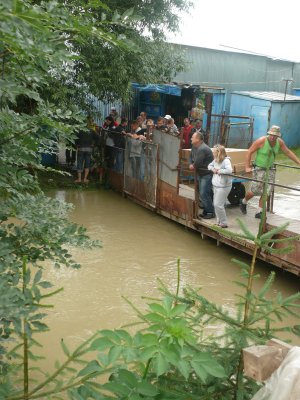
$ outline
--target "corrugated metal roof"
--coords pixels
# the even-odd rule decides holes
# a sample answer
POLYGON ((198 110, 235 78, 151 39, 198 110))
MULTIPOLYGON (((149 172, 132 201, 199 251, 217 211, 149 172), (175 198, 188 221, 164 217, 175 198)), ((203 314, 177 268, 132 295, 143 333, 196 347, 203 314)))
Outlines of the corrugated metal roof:
POLYGON ((232 93, 251 97, 256 98, 272 101, 280 102, 287 101, 291 101, 300 102, 300 96, 298 96, 286 94, 286 98, 284 93, 277 92, 255 91, 235 91, 232 93))
POLYGON ((178 45, 179 52, 183 49, 187 63, 187 69, 179 73, 174 77, 174 81, 181 82, 188 82, 195 85, 221 87, 231 91, 233 90, 238 91, 275 91, 280 92, 285 88, 282 76, 292 76, 295 80, 294 85, 300 87, 300 65, 285 61, 273 60, 268 58, 250 54, 213 50, 188 46, 178 45))

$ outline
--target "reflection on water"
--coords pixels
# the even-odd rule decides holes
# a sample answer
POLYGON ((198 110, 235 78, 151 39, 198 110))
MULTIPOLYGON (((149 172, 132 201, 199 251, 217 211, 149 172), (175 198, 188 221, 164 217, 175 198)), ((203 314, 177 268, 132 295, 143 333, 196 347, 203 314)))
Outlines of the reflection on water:
MULTIPOLYGON (((142 308, 144 303, 140 296, 157 296, 158 277, 175 292, 177 279, 176 270, 177 258, 181 258, 181 286, 202 287, 202 294, 219 304, 225 305, 229 311, 233 308, 234 294, 241 289, 231 282, 238 279, 239 267, 230 260, 234 257, 243 260, 250 260, 247 256, 223 245, 217 247, 215 241, 208 239, 202 240, 200 235, 185 228, 141 207, 113 192, 102 190, 80 192, 82 191, 61 191, 51 194, 75 205, 75 209, 71 216, 72 220, 87 227, 91 238, 102 240, 103 248, 91 250, 74 249, 75 258, 83 265, 81 270, 72 270, 64 268, 58 270, 48 268, 48 277, 55 285, 64 287, 64 291, 54 298, 55 309, 49 312, 48 323, 52 331, 43 336, 44 350, 51 365, 61 354, 59 347, 59 341, 62 336, 75 347, 81 338, 85 338, 97 329, 108 328, 116 328, 135 319, 135 313, 121 296, 127 297, 138 307, 142 308)), ((298 282, 293 276, 279 272, 273 290, 274 294, 279 290, 286 296, 299 290, 298 282)), ((273 267, 263 263, 258 263, 258 271, 264 279, 273 267)), ((262 284, 262 280, 254 283, 258 289, 262 284)), ((288 323, 294 323, 291 318, 288 323)))

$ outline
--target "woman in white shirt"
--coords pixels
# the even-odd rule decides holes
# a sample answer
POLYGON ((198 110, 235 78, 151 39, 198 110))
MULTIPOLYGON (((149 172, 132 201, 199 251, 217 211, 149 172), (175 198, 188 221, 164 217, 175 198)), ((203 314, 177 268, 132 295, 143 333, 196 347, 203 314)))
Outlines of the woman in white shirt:
POLYGON ((232 170, 233 171, 230 159, 226 153, 225 147, 221 145, 215 145, 213 149, 214 159, 208 166, 208 169, 212 171, 213 175, 212 182, 214 194, 214 204, 215 212, 217 219, 217 225, 223 228, 228 228, 227 218, 225 210, 225 206, 226 200, 231 190, 232 186, 232 178, 226 174, 232 174, 232 170))

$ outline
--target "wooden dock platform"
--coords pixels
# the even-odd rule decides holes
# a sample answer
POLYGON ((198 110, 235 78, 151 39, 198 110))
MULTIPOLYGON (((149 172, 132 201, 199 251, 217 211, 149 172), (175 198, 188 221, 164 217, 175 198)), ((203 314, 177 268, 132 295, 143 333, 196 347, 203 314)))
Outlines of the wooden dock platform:
MULTIPOLYGON (((216 218, 209 219, 205 219, 194 217, 192 220, 192 224, 191 228, 201 232, 202 236, 207 236, 216 239, 218 243, 224 243, 241 251, 252 254, 254 247, 254 243, 249 240, 229 237, 226 233, 230 231, 237 234, 242 234, 242 230, 236 219, 240 219, 247 227, 252 234, 257 235, 259 227, 260 220, 255 218, 256 208, 249 204, 247 208, 247 215, 242 214, 238 206, 234 206, 230 205, 226 208, 226 212, 228 221, 228 227, 222 231, 216 229, 216 218)), ((300 238, 288 243, 293 245, 295 249, 292 253, 286 254, 280 254, 273 255, 262 252, 257 256, 261 259, 273 264, 300 277, 300 238)), ((276 227, 289 223, 283 233, 276 236, 276 239, 288 238, 294 236, 300 235, 300 220, 286 218, 277 214, 267 212, 267 216, 265 229, 268 231, 276 227)), ((194 202, 195 196, 194 188, 190 185, 179 184, 179 195, 194 202)), ((284 244, 276 244, 276 248, 284 246, 284 244)), ((200 208, 198 214, 202 213, 200 208)))

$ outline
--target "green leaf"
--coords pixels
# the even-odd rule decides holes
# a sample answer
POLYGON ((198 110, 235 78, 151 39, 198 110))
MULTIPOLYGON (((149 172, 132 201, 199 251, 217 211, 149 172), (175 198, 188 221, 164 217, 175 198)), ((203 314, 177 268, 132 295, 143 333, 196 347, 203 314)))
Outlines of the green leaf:
POLYGON ((103 337, 105 337, 109 339, 116 344, 121 344, 121 340, 117 332, 110 330, 101 330, 100 333, 101 333, 103 337))
POLYGON ((141 335, 140 340, 141 345, 146 346, 154 346, 158 345, 158 336, 155 334, 148 333, 146 334, 141 335))
POLYGON ((138 381, 136 377, 133 372, 124 369, 120 369, 118 372, 118 374, 120 381, 124 382, 126 385, 132 388, 136 387, 138 381))
POLYGON ((177 305, 172 309, 170 313, 170 317, 175 317, 185 312, 187 308, 187 306, 183 304, 179 304, 177 305))
POLYGON ((184 377, 187 380, 189 376, 191 370, 190 366, 188 362, 184 360, 182 360, 177 363, 177 367, 180 372, 184 377))
POLYGON ((120 329, 115 331, 118 336, 128 344, 131 344, 133 340, 131 336, 127 331, 120 329))
POLYGON ((39 320, 44 318, 48 315, 45 313, 36 313, 38 314, 34 314, 29 317, 28 320, 29 321, 39 320))
POLYGON ((160 376, 165 373, 168 369, 169 365, 164 356, 160 353, 159 353, 155 359, 154 362, 154 370, 157 376, 160 376))
POLYGON ((247 227, 245 223, 240 218, 236 218, 238 219, 236 220, 238 224, 244 233, 247 239, 253 241, 255 241, 256 237, 247 227))
POLYGON ((61 339, 61 343, 60 341, 62 349, 65 355, 69 357, 70 356, 70 352, 67 347, 66 344, 65 344, 63 339, 61 339))
POLYGON ((34 327, 35 328, 39 331, 45 331, 49 330, 48 326, 45 324, 39 321, 31 321, 31 323, 34 327))
POLYGON ((53 287, 53 284, 49 283, 51 282, 46 281, 42 281, 38 283, 39 286, 43 288, 49 288, 53 287))
POLYGON ((109 348, 115 344, 109 339, 105 337, 104 337, 94 340, 91 344, 91 349, 94 350, 102 351, 108 348, 109 348))
POLYGON ((158 394, 158 390, 154 386, 149 383, 145 381, 141 382, 139 382, 136 389, 138 393, 144 396, 154 397, 158 394))
POLYGON ((92 360, 94 361, 90 361, 83 369, 78 372, 77 377, 89 375, 95 373, 101 372, 104 370, 96 360, 92 360))
POLYGON ((151 322, 155 323, 164 324, 165 322, 165 318, 160 315, 156 313, 150 313, 145 315, 145 318, 151 322))
POLYGON ((201 363, 195 361, 191 361, 191 365, 194 370, 196 374, 201 380, 204 384, 206 382, 207 376, 208 375, 206 371, 202 365, 201 363))
POLYGON ((225 378, 226 376, 226 374, 224 368, 219 364, 215 361, 210 361, 202 364, 203 368, 205 369, 207 373, 215 377, 221 378, 225 378))
POLYGON ((37 284, 40 280, 42 276, 43 271, 41 270, 43 269, 39 269, 35 275, 33 283, 33 285, 37 284))
POLYGON ((119 383, 114 381, 106 383, 103 386, 104 389, 109 390, 109 391, 118 395, 124 396, 128 396, 131 391, 131 389, 125 385, 119 383))
POLYGON ((123 13, 122 16, 122 20, 126 20, 128 17, 132 16, 134 11, 134 7, 130 8, 123 13))
POLYGON ((113 15, 112 20, 114 22, 116 22, 120 19, 120 15, 116 10, 113 15))
POLYGON ((175 346, 171 346, 167 343, 161 343, 160 349, 161 353, 165 356, 166 360, 175 366, 177 366, 177 365, 180 360, 179 352, 175 346))
POLYGON ((151 303, 153 304, 149 304, 149 308, 155 313, 162 314, 160 315, 167 316, 166 310, 161 305, 156 303, 151 303))
POLYGON ((273 270, 269 275, 268 279, 265 282, 261 290, 259 291, 258 296, 260 299, 264 299, 266 293, 267 293, 271 286, 274 281, 275 277, 275 273, 273 270))
POLYGON ((172 308, 173 302, 173 298, 169 296, 165 296, 167 297, 164 297, 163 301, 163 305, 168 314, 169 314, 172 308))
POLYGON ((147 361, 155 355, 158 351, 158 347, 156 346, 151 346, 143 349, 140 354, 140 359, 143 361, 147 361))
POLYGON ((120 356, 122 353, 123 348, 120 346, 114 346, 110 348, 108 355, 108 360, 109 364, 111 364, 115 362, 120 356))
POLYGON ((130 363, 131 362, 136 360, 138 356, 137 355, 136 351, 132 348, 124 348, 123 351, 123 356, 126 362, 130 363))

